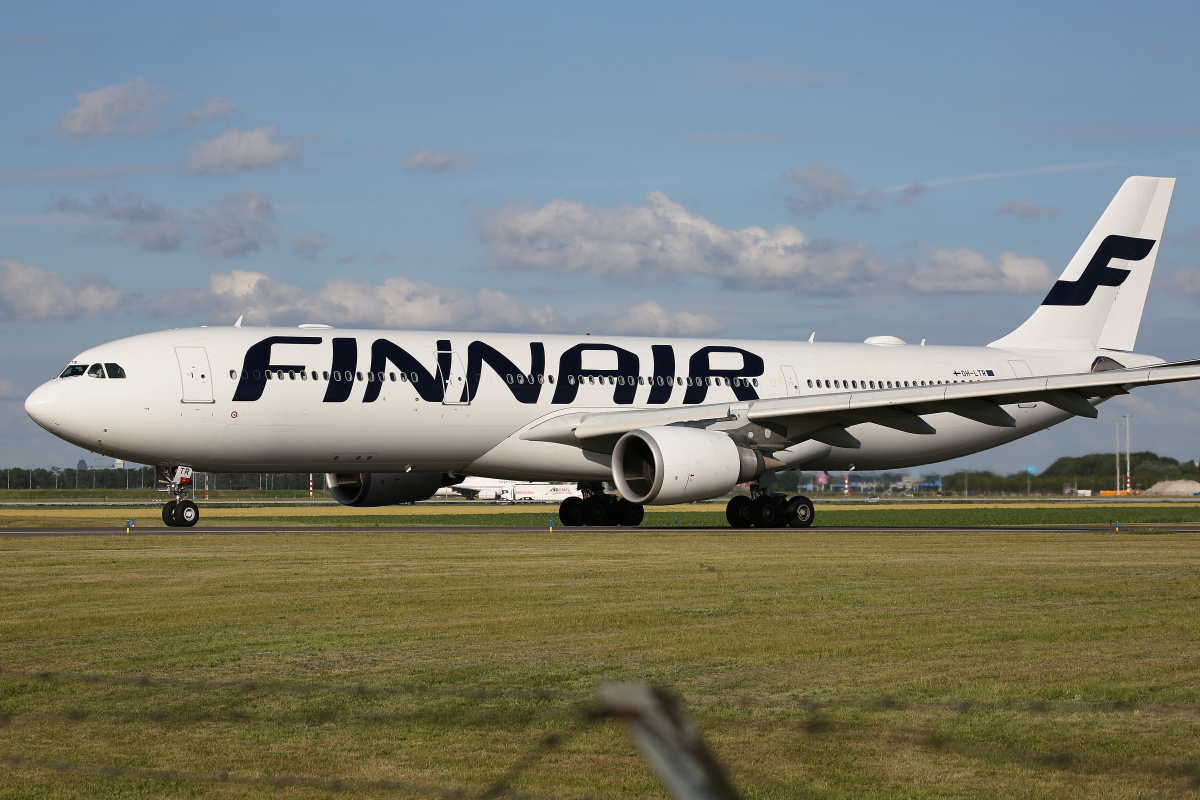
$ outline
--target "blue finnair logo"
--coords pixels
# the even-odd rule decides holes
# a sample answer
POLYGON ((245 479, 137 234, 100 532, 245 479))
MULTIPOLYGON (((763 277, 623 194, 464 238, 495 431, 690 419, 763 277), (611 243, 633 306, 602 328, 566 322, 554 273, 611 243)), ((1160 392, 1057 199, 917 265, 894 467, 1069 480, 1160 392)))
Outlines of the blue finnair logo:
POLYGON ((1082 306, 1090 302, 1098 286, 1119 287, 1130 274, 1129 270, 1109 266, 1110 260, 1140 261, 1147 257, 1155 245, 1155 240, 1115 235, 1109 235, 1101 242, 1094 255, 1078 279, 1074 281, 1057 281, 1041 305, 1082 306))

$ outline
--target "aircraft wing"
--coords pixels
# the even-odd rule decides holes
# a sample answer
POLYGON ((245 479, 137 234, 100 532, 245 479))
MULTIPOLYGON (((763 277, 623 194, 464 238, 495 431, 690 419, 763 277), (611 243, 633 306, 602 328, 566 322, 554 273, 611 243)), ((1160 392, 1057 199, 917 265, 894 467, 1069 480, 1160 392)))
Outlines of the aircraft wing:
POLYGON ((1127 393, 1131 388, 1200 379, 1200 359, 1131 369, 1114 369, 1088 373, 1003 379, 890 389, 844 391, 808 396, 699 405, 679 408, 572 414, 551 418, 524 431, 521 439, 567 443, 598 451, 610 451, 617 438, 630 431, 649 426, 681 424, 728 429, 754 423, 771 429, 790 442, 811 439, 839 447, 859 447, 858 441, 845 428, 867 422, 915 434, 931 434, 937 432, 922 416, 939 413, 949 413, 996 427, 1015 427, 1016 421, 1002 406, 1023 403, 1044 402, 1071 414, 1095 418, 1098 414, 1091 400, 1127 393))

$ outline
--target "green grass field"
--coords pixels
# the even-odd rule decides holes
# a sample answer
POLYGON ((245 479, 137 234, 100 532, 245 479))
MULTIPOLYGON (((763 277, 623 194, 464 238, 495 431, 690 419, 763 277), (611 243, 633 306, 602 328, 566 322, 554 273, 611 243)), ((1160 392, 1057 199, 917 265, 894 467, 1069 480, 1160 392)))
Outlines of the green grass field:
POLYGON ((634 680, 669 686, 680 695, 744 797, 1160 797, 1196 791, 1200 774, 1200 535, 891 533, 788 531, 453 535, 367 533, 303 536, 0 539, 0 797, 240 797, 413 796, 428 791, 480 795, 533 753, 509 787, 512 793, 560 797, 666 797, 621 726, 580 715, 603 680, 634 680), (558 747, 537 749, 550 734, 564 735, 558 747))
MULTIPOLYGON (((1200 504, 1185 502, 1139 503, 897 503, 863 504, 818 503, 816 525, 825 526, 1107 525, 1112 522, 1150 524, 1200 523, 1200 504)), ((335 506, 226 506, 201 504, 201 527, 206 525, 299 526, 340 526, 362 528, 404 525, 409 526, 560 527, 556 506, 418 505, 363 509, 335 506)), ((63 526, 95 525, 124 530, 125 520, 137 519, 136 528, 164 527, 158 506, 124 507, 12 507, 0 507, 0 527, 63 526)), ((694 504, 647 508, 643 527, 723 527, 727 525, 722 504, 694 504)))

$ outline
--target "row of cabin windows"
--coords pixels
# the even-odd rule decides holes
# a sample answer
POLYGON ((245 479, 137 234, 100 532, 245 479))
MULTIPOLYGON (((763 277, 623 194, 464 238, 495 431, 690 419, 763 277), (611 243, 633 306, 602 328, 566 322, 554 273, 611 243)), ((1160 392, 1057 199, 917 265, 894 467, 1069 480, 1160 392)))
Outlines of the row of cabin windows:
MULTIPOLYGON (((607 376, 607 385, 669 385, 673 382, 680 386, 686 385, 731 386, 758 386, 758 379, 718 377, 695 378, 676 376, 662 377, 607 376)), ((255 371, 242 370, 240 374, 241 379, 273 379, 308 380, 310 372, 302 371, 255 371)), ((364 378, 369 382, 385 380, 417 383, 419 379, 418 373, 368 372, 364 378)), ((532 376, 507 374, 503 377, 509 384, 540 383, 554 384, 554 375, 542 375, 532 376)), ((568 375, 569 384, 605 384, 606 377, 568 375)), ((331 375, 334 381, 364 380, 363 372, 335 371, 331 375)), ((322 380, 330 380, 331 374, 328 370, 320 373, 322 380)), ((237 370, 229 370, 230 378, 236 380, 240 376, 237 370)), ((310 374, 313 380, 318 380, 318 372, 314 370, 310 374)))
POLYGON ((122 367, 115 363, 95 363, 89 367, 85 365, 70 365, 63 371, 59 377, 64 378, 77 377, 85 374, 89 377, 100 378, 125 379, 126 374, 122 367))
MULTIPOLYGON (((838 380, 816 379, 815 388, 820 388, 867 389, 899 388, 956 383, 961 383, 957 380, 951 381, 936 380, 906 381, 877 381, 838 380)), ((814 381, 810 378, 807 382, 809 388, 814 388, 814 381)))

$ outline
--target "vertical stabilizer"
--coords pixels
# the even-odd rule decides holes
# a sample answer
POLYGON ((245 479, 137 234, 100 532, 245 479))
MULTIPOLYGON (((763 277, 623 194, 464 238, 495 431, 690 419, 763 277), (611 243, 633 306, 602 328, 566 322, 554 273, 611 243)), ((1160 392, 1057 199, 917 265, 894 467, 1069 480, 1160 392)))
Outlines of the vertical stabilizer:
POLYGON ((996 347, 1070 349, 1103 349, 1131 351, 1134 347, 1174 185, 1174 178, 1133 176, 1127 179, 1043 302, 1029 319, 1013 332, 989 345, 996 347))

